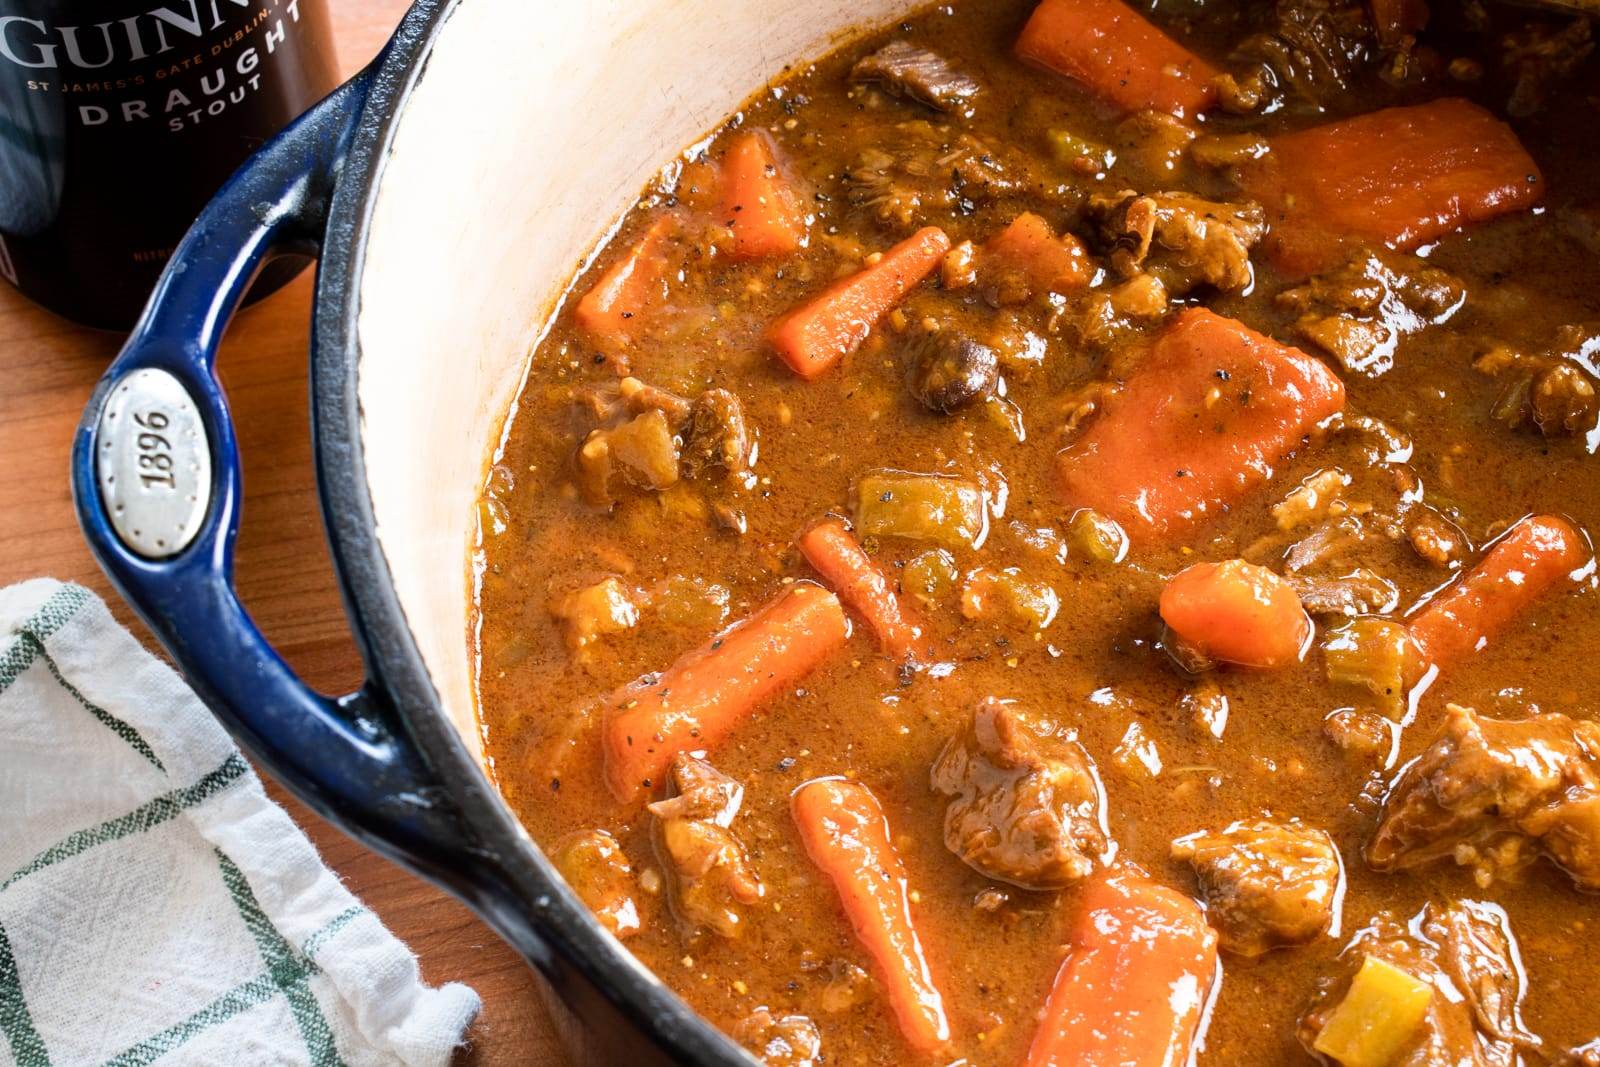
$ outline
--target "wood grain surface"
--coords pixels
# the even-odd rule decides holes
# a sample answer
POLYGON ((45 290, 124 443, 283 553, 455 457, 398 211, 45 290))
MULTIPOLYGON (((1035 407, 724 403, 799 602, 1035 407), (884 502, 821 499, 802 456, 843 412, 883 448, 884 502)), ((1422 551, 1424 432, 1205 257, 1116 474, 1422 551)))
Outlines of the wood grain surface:
MULTIPOLYGON (((307 413, 307 349, 312 289, 309 271, 289 287, 240 315, 223 346, 220 373, 235 414, 244 466, 243 526, 238 549, 238 586, 243 599, 267 636, 310 684, 324 691, 344 691, 360 680, 360 665, 347 631, 316 505, 307 413)), ((92 387, 120 346, 120 337, 73 326, 38 308, 0 282, 0 451, 8 472, 0 481, 0 585, 40 575, 81 582, 107 600, 116 616, 152 648, 155 642, 106 583, 78 531, 69 492, 68 463, 72 436, 92 387)), ((287 808, 349 887, 419 955, 428 982, 465 981, 481 994, 485 1007, 457 1064, 560 1066, 564 1061, 530 969, 464 906, 353 842, 306 810, 269 780, 268 791, 287 808)), ((407 7, 405 0, 330 0, 343 70, 352 74, 377 52, 407 7)))

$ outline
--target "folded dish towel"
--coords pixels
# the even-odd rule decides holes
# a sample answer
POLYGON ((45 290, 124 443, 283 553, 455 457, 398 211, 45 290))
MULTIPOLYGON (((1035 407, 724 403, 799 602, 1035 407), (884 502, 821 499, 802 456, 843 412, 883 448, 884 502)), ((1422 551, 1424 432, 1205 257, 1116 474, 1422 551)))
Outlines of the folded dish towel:
POLYGON ((415 957, 339 883, 286 813, 269 799, 243 756, 191 691, 112 619, 104 604, 82 587, 38 580, 0 590, 0 1064, 33 1067, 101 1064, 352 1065, 446 1064, 480 1006, 476 993, 459 983, 435 989, 422 985, 415 957))

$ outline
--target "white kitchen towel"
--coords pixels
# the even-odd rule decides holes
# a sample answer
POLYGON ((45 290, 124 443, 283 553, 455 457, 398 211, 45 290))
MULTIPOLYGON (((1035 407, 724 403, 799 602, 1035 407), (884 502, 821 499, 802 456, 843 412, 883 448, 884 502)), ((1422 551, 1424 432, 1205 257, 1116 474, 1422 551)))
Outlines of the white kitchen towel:
POLYGON ((0 590, 0 1067, 77 1067, 81 1065, 404 1065, 445 1065, 481 1005, 466 985, 424 986, 414 955, 345 889, 283 810, 266 797, 260 781, 221 727, 184 683, 113 620, 104 604, 82 587, 39 579, 0 590))

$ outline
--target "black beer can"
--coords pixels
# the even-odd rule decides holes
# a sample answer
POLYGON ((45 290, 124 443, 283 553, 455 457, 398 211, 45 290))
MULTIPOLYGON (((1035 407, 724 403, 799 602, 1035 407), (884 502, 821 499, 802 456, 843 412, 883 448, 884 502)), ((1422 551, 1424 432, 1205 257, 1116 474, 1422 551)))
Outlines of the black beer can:
MULTIPOLYGON (((337 74, 326 0, 0 0, 0 275, 37 302, 76 322, 122 330, 133 324, 172 250, 206 202, 248 155, 336 85, 337 74)), ((265 271, 250 295, 257 298, 291 279, 304 264, 282 260, 265 271)))

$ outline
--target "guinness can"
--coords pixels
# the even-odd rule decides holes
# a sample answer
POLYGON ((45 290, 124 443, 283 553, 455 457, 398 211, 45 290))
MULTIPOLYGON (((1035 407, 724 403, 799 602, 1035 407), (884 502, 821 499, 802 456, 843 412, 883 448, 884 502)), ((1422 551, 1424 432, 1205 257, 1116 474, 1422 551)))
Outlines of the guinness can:
MULTIPOLYGON (((325 0, 0 0, 0 275, 37 302, 79 323, 122 330, 133 324, 173 249, 205 203, 251 152, 334 87, 337 75, 325 0)), ((251 295, 256 298, 292 278, 304 264, 284 261, 267 268, 251 295)))

